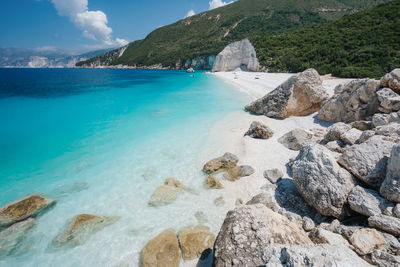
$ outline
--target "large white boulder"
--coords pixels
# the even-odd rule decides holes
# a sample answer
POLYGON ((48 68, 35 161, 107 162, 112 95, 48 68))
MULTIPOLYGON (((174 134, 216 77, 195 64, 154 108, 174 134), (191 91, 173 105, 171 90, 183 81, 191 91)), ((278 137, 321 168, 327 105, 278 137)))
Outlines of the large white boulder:
POLYGON ((233 71, 239 69, 246 71, 259 71, 259 64, 254 47, 248 39, 244 39, 244 40, 233 43, 229 45, 221 52, 217 56, 214 64, 212 70, 213 72, 228 71, 233 71))
POLYGON ((286 118, 292 116, 303 116, 308 115, 316 111, 318 111, 321 105, 329 96, 326 90, 322 85, 322 80, 316 69, 308 69, 303 72, 293 76, 283 83, 270 93, 261 98, 256 100, 245 107, 246 110, 257 115, 264 115, 270 117, 286 118))
POLYGON ((302 146, 299 154, 292 165, 293 177, 294 182, 298 190, 308 204, 312 206, 322 214, 326 216, 342 217, 345 213, 344 205, 347 203, 347 199, 355 184, 352 175, 338 165, 332 152, 323 146, 317 144, 307 143, 302 146))
POLYGON ((331 122, 344 122, 348 123, 363 120, 377 112, 379 107, 379 101, 376 92, 379 87, 379 82, 371 79, 361 79, 352 81, 344 85, 339 85, 335 90, 335 95, 323 103, 318 115, 318 119, 331 122))

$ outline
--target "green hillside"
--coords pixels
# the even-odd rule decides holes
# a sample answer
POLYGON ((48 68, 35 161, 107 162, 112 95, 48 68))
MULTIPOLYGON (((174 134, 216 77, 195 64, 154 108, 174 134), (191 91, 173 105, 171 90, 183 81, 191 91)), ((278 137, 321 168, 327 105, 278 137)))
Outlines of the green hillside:
POLYGON ((311 67, 316 68, 320 74, 331 73, 336 76, 343 77, 379 77, 396 67, 400 67, 400 0, 396 0, 365 11, 343 17, 339 20, 313 27, 275 35, 265 35, 261 37, 251 38, 257 49, 257 55, 262 65, 267 67, 270 72, 298 72, 311 67))
POLYGON ((339 18, 346 14, 352 13, 387 1, 389 0, 239 0, 232 4, 196 15, 179 21, 175 23, 155 30, 144 39, 130 44, 121 57, 115 56, 119 53, 106 55, 107 60, 95 58, 85 62, 77 63, 80 67, 95 62, 106 62, 111 65, 151 65, 160 63, 164 66, 181 67, 182 61, 205 55, 216 55, 229 43, 248 37, 253 37, 260 34, 268 35, 290 31, 302 27, 317 25, 330 20, 339 18))

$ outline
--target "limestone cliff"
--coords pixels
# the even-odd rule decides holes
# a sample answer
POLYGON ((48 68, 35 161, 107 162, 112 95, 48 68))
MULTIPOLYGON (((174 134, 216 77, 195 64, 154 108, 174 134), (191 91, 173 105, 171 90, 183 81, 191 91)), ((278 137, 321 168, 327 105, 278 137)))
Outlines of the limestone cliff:
POLYGON ((259 64, 254 47, 248 39, 244 39, 244 40, 233 43, 229 45, 217 56, 214 64, 212 70, 213 72, 226 71, 232 71, 238 69, 246 71, 259 71, 259 64))

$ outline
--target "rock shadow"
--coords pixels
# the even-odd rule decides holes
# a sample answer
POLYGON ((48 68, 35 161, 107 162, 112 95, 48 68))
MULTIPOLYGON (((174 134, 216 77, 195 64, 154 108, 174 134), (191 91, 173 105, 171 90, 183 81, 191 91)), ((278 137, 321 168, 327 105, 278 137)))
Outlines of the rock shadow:
POLYGON ((292 179, 288 178, 283 178, 278 181, 276 190, 274 195, 275 199, 279 206, 287 211, 300 215, 302 217, 306 216, 312 219, 316 218, 319 213, 312 207, 307 204, 297 189, 292 179))

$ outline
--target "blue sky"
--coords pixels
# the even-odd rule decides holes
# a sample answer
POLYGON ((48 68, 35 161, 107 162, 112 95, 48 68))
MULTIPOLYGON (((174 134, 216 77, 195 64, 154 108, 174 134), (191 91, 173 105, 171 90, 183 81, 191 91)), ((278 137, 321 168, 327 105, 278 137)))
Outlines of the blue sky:
POLYGON ((167 25, 183 18, 188 14, 199 13, 228 3, 228 1, 219 0, 97 0, 0 0, 0 23, 1 27, 0 38, 0 47, 41 48, 45 49, 58 48, 77 51, 90 50, 106 47, 116 47, 121 46, 127 42, 143 38, 154 29, 160 26, 167 25))

